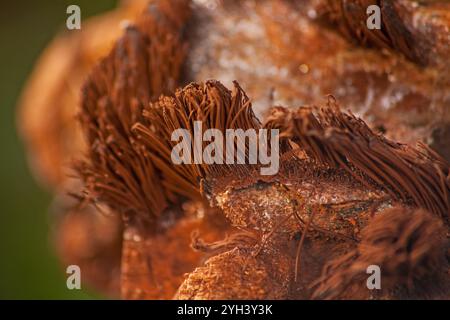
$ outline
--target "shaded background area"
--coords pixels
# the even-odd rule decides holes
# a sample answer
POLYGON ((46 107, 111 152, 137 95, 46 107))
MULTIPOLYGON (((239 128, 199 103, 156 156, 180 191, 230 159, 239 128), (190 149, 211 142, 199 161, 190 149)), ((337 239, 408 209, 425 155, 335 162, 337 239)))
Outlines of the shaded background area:
POLYGON ((15 106, 21 90, 39 55, 55 34, 65 26, 67 6, 71 4, 80 5, 82 22, 88 17, 113 8, 116 4, 116 0, 88 0, 66 1, 59 0, 19 1, 9 1, 1 0, 0 21, 0 37, 1 41, 0 60, 0 144, 1 148, 0 173, 0 299, 83 299, 96 297, 93 293, 85 290, 68 290, 66 286, 66 277, 65 272, 60 265, 49 240, 51 224, 48 212, 51 197, 40 189, 32 178, 25 159, 24 148, 19 139, 15 126, 16 119, 15 106))

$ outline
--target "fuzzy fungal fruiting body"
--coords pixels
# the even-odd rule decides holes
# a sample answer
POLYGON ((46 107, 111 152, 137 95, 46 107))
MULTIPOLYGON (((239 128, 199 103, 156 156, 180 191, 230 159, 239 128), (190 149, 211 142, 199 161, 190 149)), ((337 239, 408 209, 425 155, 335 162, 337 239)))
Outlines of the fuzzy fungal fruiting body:
MULTIPOLYGON (((450 298, 449 259, 450 166, 446 130, 450 128, 448 82, 441 61, 448 59, 448 7, 438 1, 412 9, 408 1, 378 1, 385 16, 383 32, 360 32, 363 1, 356 1, 351 8, 348 1, 213 1, 209 6, 200 1, 168 0, 149 2, 141 16, 127 26, 106 57, 95 66, 83 86, 77 121, 85 138, 84 156, 73 159, 77 182, 67 184, 86 216, 61 219, 58 236, 64 240, 60 250, 67 261, 83 261, 94 283, 99 270, 110 270, 98 286, 129 299, 343 299, 450 298), (170 153, 177 143, 170 138, 174 130, 184 129, 193 134, 196 121, 202 121, 204 129, 279 129, 280 137, 279 171, 273 175, 261 175, 261 164, 173 164, 170 153), (378 265, 383 271, 383 288, 374 292, 365 285, 368 265, 378 265), (75 229, 92 228, 106 237, 71 237, 75 229), (113 216, 109 224, 94 214, 101 212, 113 216), (75 250, 80 242, 89 254, 75 250), (328 27, 334 24, 347 39, 328 27)), ((59 196, 58 210, 67 210, 69 200, 59 196)), ((247 160, 249 149, 247 144, 244 153, 247 160)))

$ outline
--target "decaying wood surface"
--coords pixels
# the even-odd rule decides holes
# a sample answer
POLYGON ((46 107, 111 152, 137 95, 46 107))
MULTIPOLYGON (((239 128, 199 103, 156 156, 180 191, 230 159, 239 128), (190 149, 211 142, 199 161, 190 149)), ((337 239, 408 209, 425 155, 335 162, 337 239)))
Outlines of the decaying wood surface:
POLYGON ((151 1, 140 17, 126 27, 106 57, 100 60, 82 86, 78 121, 85 138, 84 156, 73 159, 78 181, 67 186, 80 204, 76 209, 67 209, 69 201, 62 196, 60 211, 81 210, 84 216, 70 215, 58 225, 59 250, 66 261, 83 261, 91 276, 89 280, 110 293, 119 291, 125 299, 347 299, 450 298, 449 256, 450 172, 450 106, 448 66, 450 11, 447 4, 436 1, 413 7, 411 1, 378 1, 383 13, 383 31, 363 29, 366 1, 213 1, 206 5, 201 1, 151 1), (227 129, 280 129, 280 171, 274 176, 260 176, 257 165, 173 165, 169 154, 175 144, 170 138, 174 129, 183 128, 192 132, 194 120, 201 120, 206 128, 227 129), (368 265, 380 265, 384 279, 382 290, 368 291, 365 280, 368 265), (106 237, 73 236, 88 226, 106 237), (113 216, 108 224, 98 216, 99 211, 113 216), (109 270, 108 276, 98 279, 99 270, 109 270), (80 242, 89 254, 77 251, 80 242), (338 26, 338 33, 328 26, 338 26))

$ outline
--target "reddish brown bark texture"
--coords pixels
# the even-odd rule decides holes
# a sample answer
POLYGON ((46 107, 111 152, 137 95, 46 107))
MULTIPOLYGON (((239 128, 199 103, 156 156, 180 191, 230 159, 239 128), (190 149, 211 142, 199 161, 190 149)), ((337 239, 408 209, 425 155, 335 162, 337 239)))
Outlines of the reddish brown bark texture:
POLYGON ((139 18, 126 28, 108 55, 98 63, 83 86, 78 119, 86 140, 85 156, 74 163, 80 181, 68 187, 83 206, 84 216, 59 225, 62 255, 84 261, 94 283, 100 271, 109 270, 99 286, 114 293, 120 287, 121 297, 129 299, 287 299, 450 298, 449 256, 450 173, 448 140, 450 96, 448 74, 450 6, 437 0, 413 8, 410 1, 378 1, 383 13, 383 30, 368 30, 365 26, 367 1, 214 1, 208 7, 193 0, 151 1, 139 18), (192 132, 194 120, 202 120, 204 128, 227 129, 274 128, 280 130, 280 171, 274 176, 260 176, 259 165, 174 165, 170 159, 172 131, 181 127, 192 132), (382 290, 368 291, 366 267, 379 264, 383 279, 382 290), (98 234, 111 234, 109 246, 103 237, 74 237, 91 224, 98 234), (94 215, 100 211, 111 213, 118 222, 109 225, 94 215), (329 28, 335 24, 346 39, 329 28), (91 254, 84 257, 80 244, 91 254))

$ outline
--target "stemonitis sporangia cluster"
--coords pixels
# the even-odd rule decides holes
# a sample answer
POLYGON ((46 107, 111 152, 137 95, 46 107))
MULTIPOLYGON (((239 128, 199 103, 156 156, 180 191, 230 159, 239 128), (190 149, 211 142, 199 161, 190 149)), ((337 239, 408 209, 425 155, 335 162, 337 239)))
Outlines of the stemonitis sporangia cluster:
MULTIPOLYGON (((137 299, 177 298, 181 299, 448 298, 450 291, 448 240, 450 201, 450 164, 425 143, 407 144, 395 142, 391 137, 410 142, 413 137, 436 137, 435 127, 445 128, 449 103, 447 86, 436 66, 420 67, 402 57, 403 49, 391 44, 389 53, 356 47, 310 17, 320 13, 316 2, 332 11, 327 1, 270 1, 214 2, 213 6, 182 0, 152 1, 136 21, 127 26, 109 54, 95 66, 83 86, 78 119, 85 138, 84 157, 74 156, 75 181, 64 185, 78 200, 72 209, 85 219, 87 215, 116 222, 93 223, 103 253, 93 248, 90 255, 66 254, 66 262, 82 261, 87 268, 109 272, 105 280, 109 293, 120 287, 122 298, 137 299), (206 128, 225 129, 278 129, 280 133, 280 168, 276 175, 261 175, 257 165, 173 164, 170 155, 176 142, 170 140, 173 130, 183 128, 192 131, 194 121, 201 121, 206 128), (366 284, 368 265, 379 265, 382 271, 382 290, 369 290, 366 284), (341 103, 369 119, 369 125, 351 112, 339 107, 341 103), (416 100, 429 105, 430 112, 415 104, 416 100), (224 34, 234 20, 242 23, 224 34), (439 114, 441 122, 436 124, 430 113, 439 114), (333 43, 333 52, 325 48, 333 43), (438 84, 430 88, 430 79, 438 84), (108 240, 99 236, 104 231, 108 240)), ((60 238, 70 244, 62 248, 72 248, 81 240, 68 236, 86 225, 67 223, 60 238)), ((398 39, 403 34, 389 34, 390 39, 398 39)), ((335 24, 338 11, 330 21, 335 24)))

